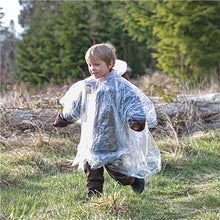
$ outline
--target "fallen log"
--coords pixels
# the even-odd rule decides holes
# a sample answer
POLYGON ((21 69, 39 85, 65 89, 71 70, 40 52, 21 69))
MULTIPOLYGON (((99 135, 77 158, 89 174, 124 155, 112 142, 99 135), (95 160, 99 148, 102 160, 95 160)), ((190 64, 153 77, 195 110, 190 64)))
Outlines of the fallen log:
POLYGON ((165 134, 174 132, 180 133, 184 132, 185 133, 189 133, 193 132, 197 130, 208 129, 220 128, 220 93, 213 93, 215 94, 191 95, 183 95, 177 96, 176 100, 172 103, 164 103, 160 104, 160 103, 155 104, 156 111, 157 113, 158 125, 154 131, 154 133, 160 133, 165 134))
MULTIPOLYGON (((214 93, 216 94, 196 95, 184 95, 178 96, 174 102, 170 103, 158 103, 157 98, 153 97, 152 100, 155 104, 156 113, 157 113, 158 126, 152 130, 154 134, 168 134, 174 131, 178 133, 181 132, 192 132, 196 130, 207 128, 220 128, 220 93, 214 93)), ((9 109, 1 108, 1 128, 14 125, 13 129, 19 129, 22 131, 29 129, 36 129, 51 130, 52 124, 58 114, 57 110, 52 108, 48 109, 35 109, 29 110, 13 109, 9 109)), ((72 124, 68 130, 70 133, 73 128, 75 132, 80 133, 80 127, 76 124, 72 124)), ((2 134, 4 137, 4 131, 2 130, 2 134)))

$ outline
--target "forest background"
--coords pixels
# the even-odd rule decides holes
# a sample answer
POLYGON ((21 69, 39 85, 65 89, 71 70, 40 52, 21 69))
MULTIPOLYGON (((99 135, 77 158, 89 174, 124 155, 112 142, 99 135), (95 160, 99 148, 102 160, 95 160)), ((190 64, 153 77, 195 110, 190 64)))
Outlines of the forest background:
POLYGON ((20 0, 19 3, 24 7, 19 16, 19 22, 24 29, 21 39, 16 37, 12 22, 10 27, 1 27, 1 85, 3 89, 11 81, 19 80, 34 84, 40 84, 51 82, 56 84, 67 83, 69 79, 74 80, 85 78, 88 74, 87 68, 84 58, 85 51, 93 44, 109 41, 116 47, 118 58, 126 61, 133 68, 133 78, 146 74, 146 70, 154 71, 160 70, 172 77, 178 82, 186 80, 190 83, 201 82, 201 79, 207 81, 212 76, 219 78, 220 54, 220 1, 214 1, 104 1, 28 1, 20 0))

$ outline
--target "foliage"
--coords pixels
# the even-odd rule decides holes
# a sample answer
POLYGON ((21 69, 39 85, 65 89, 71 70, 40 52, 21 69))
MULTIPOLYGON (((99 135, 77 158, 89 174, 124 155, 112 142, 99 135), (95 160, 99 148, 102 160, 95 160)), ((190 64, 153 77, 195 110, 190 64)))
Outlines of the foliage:
POLYGON ((78 78, 81 73, 82 63, 82 57, 77 54, 85 53, 85 48, 89 44, 85 34, 86 33, 87 19, 84 15, 86 11, 85 3, 76 2, 67 2, 66 4, 62 4, 62 2, 32 2, 32 10, 35 9, 31 19, 28 19, 28 26, 29 26, 23 35, 23 40, 19 45, 19 53, 17 61, 17 64, 19 68, 19 78, 32 83, 42 83, 46 81, 54 81, 55 83, 59 83, 70 77, 78 78), (81 65, 81 68, 77 67, 81 65))
POLYGON ((118 58, 126 61, 131 68, 132 66, 133 72, 132 76, 135 77, 138 75, 143 75, 145 72, 145 67, 148 63, 147 59, 147 54, 143 43, 140 43, 133 39, 133 40, 129 36, 126 30, 123 30, 120 18, 120 14, 123 10, 124 6, 123 4, 117 1, 92 1, 89 6, 92 8, 89 11, 91 12, 90 19, 91 34, 90 35, 95 41, 95 43, 99 43, 109 41, 116 47, 116 53, 118 58))
MULTIPOLYGON (((155 38, 152 33, 152 24, 151 19, 154 9, 154 4, 150 1, 129 1, 121 0, 123 7, 124 8, 119 8, 117 12, 117 16, 119 17, 122 28, 127 32, 130 37, 140 45, 137 49, 137 50, 142 51, 141 53, 144 59, 145 59, 145 63, 146 67, 153 69, 157 66, 155 66, 155 61, 152 57, 152 53, 156 51, 153 47, 153 43, 155 40, 155 38)), ((135 59, 134 55, 133 58, 135 59)))
POLYGON ((210 74, 218 66, 220 59, 220 3, 211 1, 189 1, 181 2, 168 1, 164 2, 156 2, 157 12, 153 17, 155 20, 153 32, 159 40, 156 46, 157 52, 153 55, 157 58, 159 66, 166 72, 173 74, 177 77, 184 77, 185 79, 196 78, 205 74, 210 74))
POLYGON ((89 32, 89 26, 88 22, 89 18, 87 15, 87 6, 86 2, 69 1, 64 3, 60 2, 59 7, 59 11, 60 13, 57 24, 57 29, 55 33, 55 39, 58 43, 59 47, 59 67, 56 76, 62 79, 69 77, 78 78, 83 77, 85 73, 87 68, 86 64, 84 60, 84 55, 88 47, 89 43, 88 30, 89 32))
POLYGON ((19 48, 18 52, 17 65, 19 69, 18 77, 23 80, 33 83, 42 83, 51 80, 56 83, 61 83, 69 78, 73 78, 77 79, 85 77, 87 72, 87 67, 84 58, 86 50, 94 43, 98 43, 110 41, 114 44, 117 49, 118 57, 127 61, 131 66, 136 74, 143 74, 144 70, 145 54, 143 46, 139 43, 131 40, 125 31, 122 30, 116 12, 118 10, 117 2, 105 1, 94 1, 88 2, 84 1, 36 2, 32 2, 20 1, 25 6, 20 18, 20 22, 27 28, 23 35, 23 39, 18 45, 19 48), (135 52, 136 57, 132 56, 135 52))
POLYGON ((184 1, 128 1, 124 0, 118 1, 107 1, 103 0, 97 1, 31 1, 19 0, 23 7, 19 19, 25 30, 22 39, 18 44, 18 53, 16 63, 19 71, 17 75, 19 79, 33 83, 42 83, 50 81, 57 83, 67 82, 69 78, 76 80, 86 77, 88 73, 86 64, 84 60, 84 55, 88 47, 95 43, 110 41, 115 45, 118 58, 126 61, 132 67, 133 72, 132 76, 137 76, 145 73, 146 68, 154 70, 158 67, 164 72, 180 81, 184 80, 199 81, 209 78, 210 75, 219 74, 220 46, 220 2, 216 1, 194 1, 190 0, 184 1))
POLYGON ((32 18, 27 20, 25 33, 23 35, 23 39, 18 45, 18 50, 17 65, 19 69, 19 73, 18 77, 24 81, 28 81, 32 83, 41 83, 45 81, 49 81, 51 79, 53 72, 51 59, 55 56, 57 56, 59 51, 56 43, 54 38, 52 34, 55 29, 54 20, 52 19, 53 11, 52 7, 48 4, 43 2, 30 2, 32 11, 32 18))
POLYGON ((187 1, 134 1, 123 1, 126 6, 126 10, 122 16, 124 27, 132 37, 141 41, 145 41, 148 49, 150 49, 157 61, 159 66, 163 71, 168 73, 172 76, 178 78, 196 79, 207 74, 212 74, 215 69, 219 66, 220 54, 219 50, 220 44, 220 2, 216 1, 192 1, 187 1))

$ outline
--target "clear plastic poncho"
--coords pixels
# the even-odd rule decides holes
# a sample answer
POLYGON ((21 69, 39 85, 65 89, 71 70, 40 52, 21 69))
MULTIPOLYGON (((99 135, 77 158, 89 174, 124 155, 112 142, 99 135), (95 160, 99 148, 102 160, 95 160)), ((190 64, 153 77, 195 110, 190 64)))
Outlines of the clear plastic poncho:
POLYGON ((161 163, 160 152, 151 134, 148 129, 157 126, 156 115, 153 103, 136 87, 132 83, 121 77, 121 72, 113 69, 106 78, 95 79, 94 75, 87 78, 72 85, 60 102, 64 107, 63 112, 64 118, 68 121, 77 122, 81 124, 81 137, 76 156, 72 165, 78 165, 79 169, 83 169, 83 165, 88 162, 92 169, 96 169, 106 164, 111 169, 129 176, 140 178, 148 177, 161 170, 161 163), (146 125, 144 130, 140 132, 132 130, 129 126, 129 119, 146 119, 146 125))

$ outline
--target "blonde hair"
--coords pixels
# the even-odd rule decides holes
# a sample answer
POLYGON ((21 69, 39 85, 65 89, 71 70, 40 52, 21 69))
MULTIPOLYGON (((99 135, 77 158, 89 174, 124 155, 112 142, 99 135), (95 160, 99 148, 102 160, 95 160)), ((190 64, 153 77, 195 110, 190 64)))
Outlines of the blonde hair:
POLYGON ((94 63, 97 58, 101 59, 102 60, 108 65, 110 65, 111 61, 113 61, 113 66, 114 66, 116 58, 115 52, 115 48, 111 43, 107 42, 108 43, 103 43, 94 45, 87 50, 85 57, 86 62, 89 63, 94 63))

